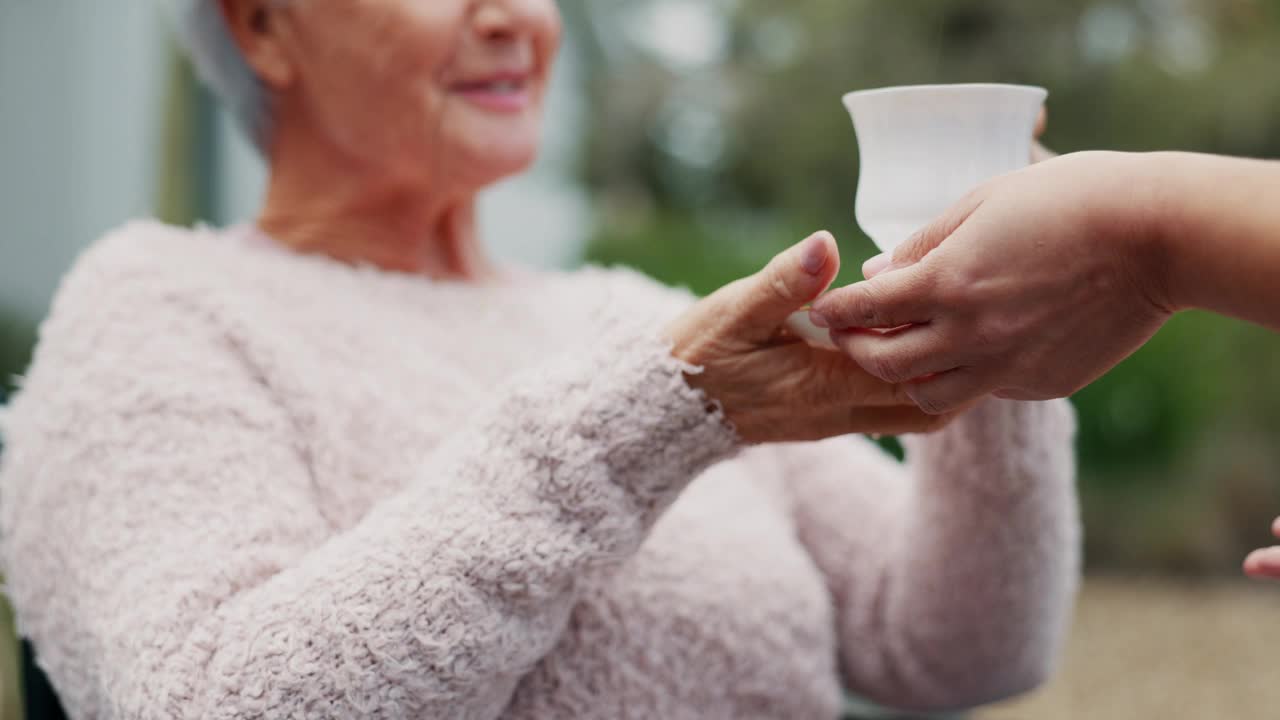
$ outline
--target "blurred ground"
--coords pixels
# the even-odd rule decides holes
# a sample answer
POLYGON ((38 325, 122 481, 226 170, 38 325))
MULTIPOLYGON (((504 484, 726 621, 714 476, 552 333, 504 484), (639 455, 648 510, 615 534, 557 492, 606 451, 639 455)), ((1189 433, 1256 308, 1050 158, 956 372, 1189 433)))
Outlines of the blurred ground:
POLYGON ((1048 687, 1029 698, 979 713, 974 720, 1141 720, 1145 719, 1174 720, 1262 719, 1280 717, 1280 589, 1234 581, 1221 582, 1095 578, 1088 582, 1080 600, 1071 642, 1061 671, 1048 687))

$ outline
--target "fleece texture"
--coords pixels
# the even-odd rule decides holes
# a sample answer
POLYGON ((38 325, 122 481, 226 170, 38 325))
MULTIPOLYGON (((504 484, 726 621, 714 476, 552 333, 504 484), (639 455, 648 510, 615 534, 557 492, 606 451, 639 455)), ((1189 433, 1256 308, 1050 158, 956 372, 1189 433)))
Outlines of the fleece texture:
POLYGON ((711 402, 689 388, 659 329, 694 300, 631 272, 596 269, 524 276, 495 286, 439 282, 292 253, 249 228, 187 231, 140 221, 108 235, 83 255, 60 289, 29 374, 4 421, 6 448, 0 472, 3 565, 17 618, 74 718, 835 718, 844 688, 891 706, 924 709, 972 706, 1025 690, 1045 677, 1062 640, 1077 582, 1079 531, 1073 483, 1072 415, 1067 403, 986 402, 937 435, 909 439, 905 465, 862 437, 744 448, 711 402))

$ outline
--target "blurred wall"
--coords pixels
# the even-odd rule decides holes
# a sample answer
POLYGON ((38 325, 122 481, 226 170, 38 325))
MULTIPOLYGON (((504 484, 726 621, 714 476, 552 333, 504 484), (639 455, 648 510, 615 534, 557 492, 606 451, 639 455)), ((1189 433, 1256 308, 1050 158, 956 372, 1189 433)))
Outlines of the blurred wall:
POLYGON ((0 224, 0 303, 24 314, 41 313, 58 277, 85 243, 128 217, 148 214, 154 194, 154 179, 158 161, 154 139, 160 126, 159 93, 164 75, 164 39, 155 8, 143 0, 1 0, 0 5, 0 224))

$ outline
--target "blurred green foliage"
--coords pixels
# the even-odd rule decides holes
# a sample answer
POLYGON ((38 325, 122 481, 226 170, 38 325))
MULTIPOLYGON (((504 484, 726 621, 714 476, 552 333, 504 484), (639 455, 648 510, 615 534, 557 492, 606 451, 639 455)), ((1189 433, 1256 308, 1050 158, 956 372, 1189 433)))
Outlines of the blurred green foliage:
POLYGON ((12 390, 15 376, 25 369, 30 359, 30 355, 34 345, 36 333, 34 323, 15 312, 9 311, 0 306, 0 402, 2 404, 8 390, 12 390))

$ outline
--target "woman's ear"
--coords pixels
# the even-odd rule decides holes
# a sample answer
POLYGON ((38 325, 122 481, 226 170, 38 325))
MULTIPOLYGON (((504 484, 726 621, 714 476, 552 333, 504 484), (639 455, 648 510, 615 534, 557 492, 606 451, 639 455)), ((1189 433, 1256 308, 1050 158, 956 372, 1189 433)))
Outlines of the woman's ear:
POLYGON ((286 87, 293 81, 294 69, 284 45, 282 31, 284 27, 282 3, 277 0, 218 0, 225 21, 244 58, 262 82, 272 89, 279 90, 286 87))

